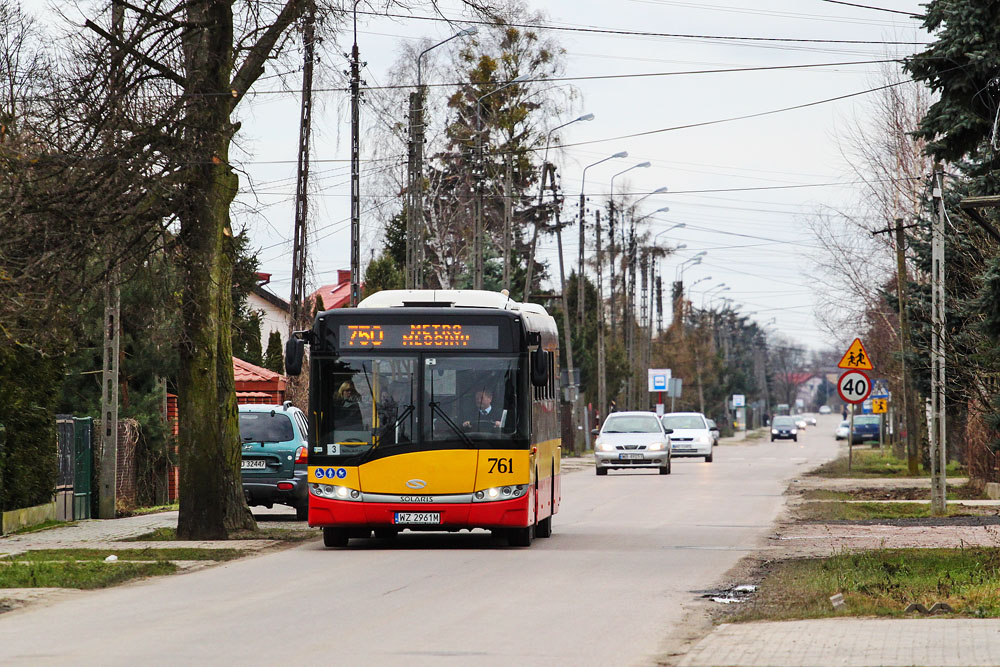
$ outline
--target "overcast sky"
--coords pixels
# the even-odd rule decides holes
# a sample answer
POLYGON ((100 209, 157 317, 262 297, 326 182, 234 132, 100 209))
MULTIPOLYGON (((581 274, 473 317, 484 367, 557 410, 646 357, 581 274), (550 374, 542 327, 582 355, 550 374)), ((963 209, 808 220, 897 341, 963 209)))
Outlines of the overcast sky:
MULTIPOLYGON (((654 233, 681 221, 687 225, 660 238, 688 246, 663 262, 664 279, 672 280, 680 262, 706 249, 704 261, 685 270, 685 284, 693 286, 691 298, 700 307, 703 290, 724 282, 732 288, 725 293, 762 324, 776 318, 771 328, 813 349, 851 339, 856 332, 842 332, 841 341, 831 341, 817 325, 810 255, 818 248, 806 221, 826 207, 856 209, 859 187, 843 153, 845 127, 870 111, 870 94, 749 119, 611 141, 601 139, 780 109, 862 91, 880 85, 878 63, 815 68, 576 81, 577 105, 565 118, 551 119, 552 127, 589 111, 597 119, 561 130, 562 144, 593 142, 551 152, 562 176, 568 215, 575 215, 582 167, 618 151, 629 151, 630 158, 611 161, 588 171, 587 192, 592 196, 606 195, 611 175, 644 160, 653 165, 616 179, 615 191, 649 192, 666 185, 671 192, 644 200, 643 212, 669 207, 653 224, 654 233)), ((585 2, 578 0, 534 0, 530 6, 545 13, 552 25, 700 35, 913 42, 929 41, 916 21, 905 16, 818 0, 731 0, 701 3, 664 0, 585 2)), ((566 52, 566 77, 872 61, 912 54, 921 48, 911 45, 754 42, 554 32, 566 52)), ((272 273, 272 290, 287 299, 291 266, 294 185, 299 97, 294 93, 255 96, 241 115, 244 122, 234 156, 254 185, 252 195, 245 177, 240 201, 260 209, 260 215, 239 218, 248 223, 264 271, 272 273)), ((317 93, 314 121, 311 254, 314 286, 335 281, 336 269, 349 267, 349 96, 337 91, 317 93)), ((403 43, 422 38, 445 39, 463 25, 457 4, 445 2, 442 11, 456 23, 359 16, 359 45, 368 84, 384 83, 403 43)), ((363 261, 382 246, 378 219, 362 215, 363 261)), ((372 109, 385 93, 373 89, 362 112, 365 129, 380 121, 372 109)), ((920 5, 908 0, 872 0, 881 8, 920 12, 920 5)), ((329 69, 347 69, 347 60, 330 48, 322 63, 329 69)), ((547 243, 540 254, 556 268, 554 243, 547 243)), ((576 235, 570 234, 565 247, 570 258, 576 257, 576 235)), ((362 132, 362 158, 372 157, 362 132)), ((362 178, 362 211, 369 206, 362 178)), ((405 158, 405 145, 398 145, 400 165, 405 158)), ((362 162, 362 173, 374 165, 362 162)))

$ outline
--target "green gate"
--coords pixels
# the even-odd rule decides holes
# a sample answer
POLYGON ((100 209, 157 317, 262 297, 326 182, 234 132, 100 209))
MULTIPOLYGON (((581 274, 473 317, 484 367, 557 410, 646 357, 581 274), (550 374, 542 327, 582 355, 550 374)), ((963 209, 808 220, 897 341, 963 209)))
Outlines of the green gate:
POLYGON ((74 476, 73 519, 91 519, 91 495, 93 462, 91 437, 93 421, 90 417, 73 419, 74 431, 74 476))

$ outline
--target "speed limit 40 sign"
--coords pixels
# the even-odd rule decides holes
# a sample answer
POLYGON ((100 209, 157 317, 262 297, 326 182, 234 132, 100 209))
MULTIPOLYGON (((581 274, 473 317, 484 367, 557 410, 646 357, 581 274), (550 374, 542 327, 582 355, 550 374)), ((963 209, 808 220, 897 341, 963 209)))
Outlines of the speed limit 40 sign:
POLYGON ((838 382, 838 392, 840 396, 845 402, 855 404, 863 403, 869 396, 872 390, 872 385, 868 376, 863 372, 856 370, 850 370, 841 375, 838 382))

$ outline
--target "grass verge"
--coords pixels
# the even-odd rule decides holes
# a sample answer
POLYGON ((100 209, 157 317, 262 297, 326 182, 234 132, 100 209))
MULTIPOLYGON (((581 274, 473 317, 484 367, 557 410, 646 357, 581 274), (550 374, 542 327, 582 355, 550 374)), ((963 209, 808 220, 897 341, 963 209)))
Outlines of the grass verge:
POLYGON ((174 561, 181 560, 198 561, 202 560, 221 561, 232 560, 243 556, 246 552, 236 549, 173 548, 155 549, 84 549, 39 549, 5 557, 0 562, 79 561, 102 561, 109 555, 113 554, 121 561, 174 561))
MULTIPOLYGON (((930 500, 930 489, 914 487, 894 487, 890 488, 860 488, 843 491, 824 489, 806 489, 801 492, 800 497, 805 500, 866 500, 870 501, 893 500, 930 500)), ((985 500, 989 498, 985 493, 969 485, 948 486, 947 500, 985 500)))
POLYGON ((910 603, 920 603, 929 608, 935 602, 946 602, 960 615, 976 617, 1000 617, 1000 552, 995 549, 978 547, 962 549, 919 549, 879 550, 815 559, 796 559, 769 564, 754 598, 725 619, 734 622, 815 618, 842 616, 904 616, 904 610, 910 603), (846 608, 835 612, 829 598, 836 593, 844 594, 846 608))
POLYGON ((177 571, 177 565, 168 561, 148 563, 58 562, 15 562, 9 565, 0 566, 0 588, 67 588, 90 589, 102 588, 120 584, 133 579, 144 577, 171 574, 177 571))
MULTIPOLYGON (((925 518, 932 516, 930 504, 920 503, 890 503, 868 502, 853 503, 841 502, 807 502, 795 507, 794 512, 796 519, 804 521, 857 521, 887 519, 925 518)), ((947 505, 947 516, 966 516, 984 513, 980 509, 953 505, 947 505)), ((987 508, 989 514, 994 514, 995 510, 987 508)))
POLYGON ((115 512, 118 518, 144 515, 172 511, 179 511, 179 506, 178 502, 173 504, 159 505, 155 506, 132 508, 126 509, 120 508, 115 512))
MULTIPOLYGON (((855 445, 851 470, 848 470, 848 457, 844 456, 824 464, 808 474, 823 477, 856 478, 887 477, 910 477, 906 460, 896 457, 887 449, 881 452, 877 449, 862 449, 855 445)), ((964 473, 962 467, 955 462, 949 462, 945 473, 950 476, 957 476, 964 473)), ((916 477, 926 477, 929 473, 923 470, 916 477)))
MULTIPOLYGON (((313 529, 304 528, 300 529, 264 528, 253 531, 239 531, 230 536, 229 540, 270 540, 292 542, 303 541, 318 537, 318 532, 313 529)), ((126 540, 132 542, 178 541, 176 528, 159 528, 148 533, 126 540)))

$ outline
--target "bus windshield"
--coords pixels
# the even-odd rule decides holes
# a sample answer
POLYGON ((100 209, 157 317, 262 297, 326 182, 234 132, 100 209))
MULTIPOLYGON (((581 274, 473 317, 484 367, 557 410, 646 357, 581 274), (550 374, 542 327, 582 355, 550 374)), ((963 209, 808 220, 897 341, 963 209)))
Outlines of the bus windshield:
POLYGON ((376 446, 387 447, 413 441, 416 427, 417 367, 416 357, 377 357, 357 358, 343 357, 331 362, 320 362, 318 395, 320 427, 318 431, 317 445, 323 448, 323 454, 346 456, 361 454, 376 446))
POLYGON ((423 396, 421 403, 424 441, 458 440, 471 447, 479 441, 509 440, 517 437, 525 437, 527 419, 519 413, 517 395, 518 361, 516 357, 441 356, 425 356, 423 396))

